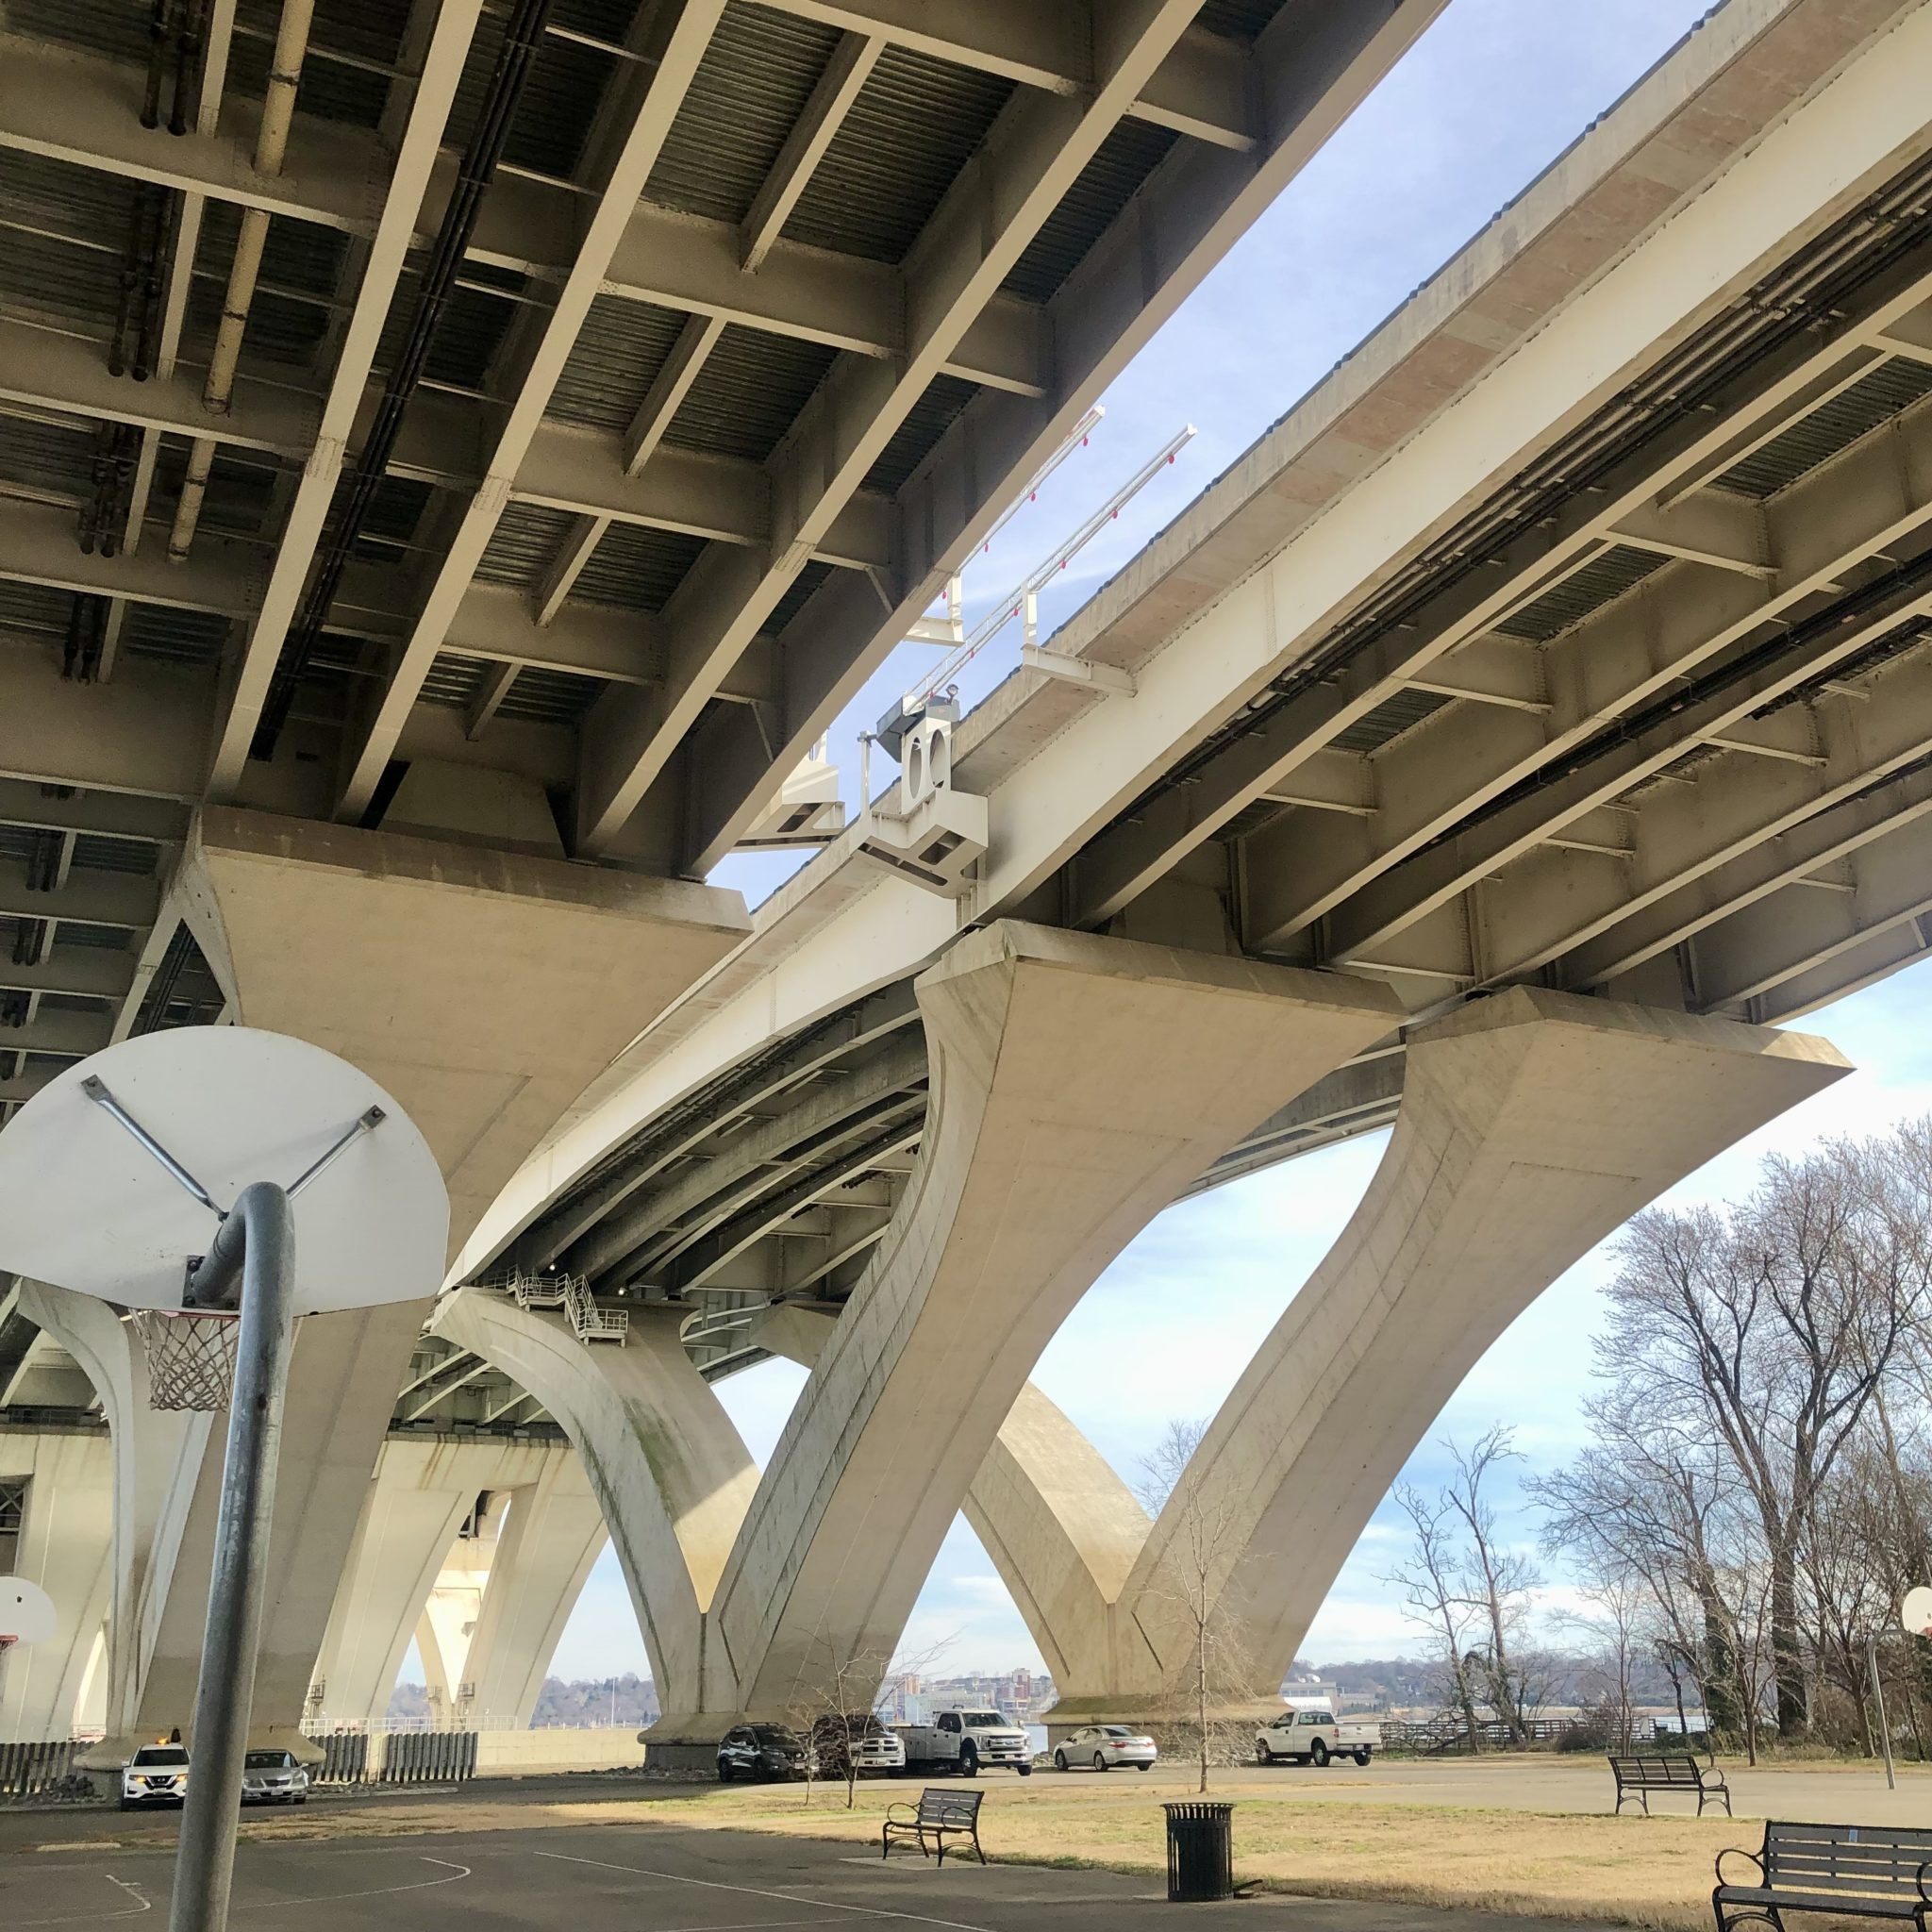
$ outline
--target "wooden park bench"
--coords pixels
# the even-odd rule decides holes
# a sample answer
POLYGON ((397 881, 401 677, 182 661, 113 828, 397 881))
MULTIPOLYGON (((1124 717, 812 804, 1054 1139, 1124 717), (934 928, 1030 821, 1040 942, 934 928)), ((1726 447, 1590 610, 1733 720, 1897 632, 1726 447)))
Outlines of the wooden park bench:
POLYGON ((892 1805, 882 1829, 882 1858, 888 1856, 894 1837, 913 1839, 924 1855, 937 1853, 938 1862, 942 1866, 948 1837, 969 1839, 973 1851, 983 1865, 986 1861, 979 1840, 976 1821, 984 1791, 925 1788, 916 1808, 904 1803, 892 1805), (912 1817, 893 1818, 890 1812, 913 1812, 912 1817))
POLYGON ((1616 1812, 1621 1813, 1622 1805, 1630 1797, 1638 1798, 1648 1816, 1650 1792, 1694 1792, 1698 1798, 1697 1813, 1701 1817, 1707 1803, 1722 1801, 1728 1816, 1732 1814, 1730 1794, 1723 1775, 1713 1765, 1707 1768, 1688 1756, 1660 1754, 1609 1755, 1608 1761, 1616 1785, 1616 1812))
POLYGON ((1932 1902, 1926 1880, 1932 1862, 1932 1829, 1768 1822, 1758 1853, 1733 1848, 1719 1854, 1712 1903, 1719 1932, 1745 1922, 1757 1921, 1782 1932, 1784 1910, 1911 1921, 1924 1932, 1932 1902), (1757 1883, 1725 1882, 1725 1860, 1741 1857, 1757 1869, 1757 1883))

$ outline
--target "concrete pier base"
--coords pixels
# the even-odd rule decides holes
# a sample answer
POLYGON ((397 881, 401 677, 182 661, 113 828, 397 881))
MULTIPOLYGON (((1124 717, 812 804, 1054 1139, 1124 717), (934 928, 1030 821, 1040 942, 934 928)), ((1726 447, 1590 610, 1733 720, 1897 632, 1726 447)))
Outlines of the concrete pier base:
POLYGON ((1265 1708, 1368 1519, 1461 1379, 1514 1318, 1577 1258, 1680 1178, 1848 1069, 1832 1048, 1815 1038, 1520 988, 1411 1033, 1403 1104, 1386 1156, 1354 1217, 1245 1370, 1158 1520, 1136 1532, 1133 1506, 1065 1417, 1035 1395, 1021 1404, 974 1481, 968 1510, 1052 1665, 1061 1694, 1053 1727, 1097 1722, 1156 1723, 1180 1700, 1193 1632, 1177 1601, 1206 1586, 1253 1671, 1252 1694, 1265 1708), (1213 1527, 1211 1561, 1190 1567, 1203 1523, 1213 1527))
MULTIPOLYGON (((725 1716, 782 1711, 827 1690, 856 1662, 883 1673, 942 1538, 1041 1349, 1094 1278, 1143 1225, 1249 1127, 1392 1026, 1396 1010, 1384 990, 1355 980, 1006 923, 966 937, 915 986, 927 1039, 931 1090, 919 1162, 886 1236, 824 1347, 749 1510, 716 1594, 701 1712, 725 1716)), ((696 1713, 670 1711, 671 1716, 694 1734, 696 1713)))

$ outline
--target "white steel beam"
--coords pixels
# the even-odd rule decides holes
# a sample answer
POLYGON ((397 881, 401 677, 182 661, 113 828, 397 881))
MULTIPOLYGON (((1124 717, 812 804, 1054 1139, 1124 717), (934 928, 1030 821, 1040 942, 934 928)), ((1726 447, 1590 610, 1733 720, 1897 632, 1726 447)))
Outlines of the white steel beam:
MULTIPOLYGON (((1808 892, 1790 888, 1754 901, 1701 933, 1693 943, 1699 1002, 1708 1010, 1750 1013, 1760 997, 1857 950, 1891 928, 1912 924, 1932 910, 1932 827, 1922 811, 1891 825, 1881 836, 1848 850, 1840 861, 1851 889, 1848 892, 1808 892)), ((1916 930, 1911 935, 1913 951, 1923 950, 1924 940, 1916 930)))
POLYGON ((343 467, 348 441, 370 377, 382 330, 391 306, 480 13, 481 0, 442 0, 392 168, 389 172, 363 275, 354 299, 316 436, 290 507, 261 604, 232 682, 232 694, 218 731, 207 786, 210 799, 223 802, 235 796, 291 623, 295 617, 343 467))
POLYGON ((218 415, 202 407, 202 371, 188 365, 159 367, 142 383, 108 375, 102 343, 0 318, 0 402, 38 405, 161 433, 210 438, 229 445, 301 459, 313 445, 320 411, 308 398, 277 385, 243 380, 239 383, 229 410, 218 415))
MULTIPOLYGON (((572 509, 587 520, 631 523, 755 546, 770 540, 769 479, 761 463, 658 445, 676 404, 668 394, 652 417, 650 397, 627 438, 549 420, 538 426, 509 498, 572 509)), ((314 469, 324 412, 318 400, 262 382, 241 384, 230 410, 218 416, 202 408, 198 373, 190 368, 139 384, 108 375, 96 344, 21 324, 0 321, 0 404, 9 400, 295 458, 314 469)), ((441 489, 475 488, 479 474, 474 404, 425 393, 416 399, 387 472, 428 482, 441 489)), ((829 529, 820 558, 845 567, 885 569, 891 563, 891 503, 875 492, 859 491, 829 529)), ((723 325, 698 317, 686 336, 713 340, 723 325)), ((362 398, 362 414, 374 407, 374 389, 362 398)))
POLYGON ((260 600, 262 575, 258 560, 246 544, 232 540, 204 539, 191 569, 172 567, 163 555, 118 553, 112 559, 78 549, 71 512, 49 507, 0 501, 0 575, 56 588, 238 617, 250 615, 260 600))
POLYGON ((905 273, 907 354, 892 365, 850 356, 836 363, 799 419, 774 470, 773 499, 776 530, 768 558, 754 569, 714 551, 700 559, 672 600, 673 675, 660 699, 641 706, 623 691, 606 693, 587 720, 576 843, 585 854, 608 850, 717 689, 734 658, 759 630, 903 422, 1192 16, 1191 0, 1122 0, 1105 19, 1095 20, 1095 90, 1082 96, 1025 95, 1011 100, 974 165, 951 186, 908 258, 905 273))
POLYGON ((1932 951, 1932 916, 1922 916, 1881 925, 1851 945, 1832 952, 1818 964, 1755 996, 1746 1009, 1759 1016, 1759 1024, 1782 1024, 1813 1012, 1924 959, 1932 951))
POLYGON ((144 128, 140 121, 144 79, 142 68, 12 34, 0 34, 0 145, 266 211, 270 214, 365 236, 376 229, 378 195, 370 183, 370 139, 363 130, 302 114, 295 118, 282 172, 272 178, 255 173, 257 108, 234 103, 223 132, 173 136, 165 125, 144 128))
POLYGON ((109 686, 63 679, 44 653, 16 646, 0 651, 0 776, 31 782, 192 801, 200 796, 215 684, 213 675, 131 660, 109 686))
POLYGON ((154 878, 84 871, 61 890, 36 890, 27 883, 27 869, 24 862, 0 858, 0 917, 55 920, 66 923, 110 925, 137 929, 152 924, 158 906, 159 889, 154 878))
MULTIPOLYGON (((1738 769, 1735 761, 1712 761, 1685 787, 1669 787, 1643 800, 1632 815, 1631 852, 1614 880, 1571 887, 1564 919, 1510 950, 1526 958, 1557 958, 1564 984, 1581 989, 1601 985, 1681 944, 1728 911, 1825 867, 1888 826, 1924 810, 1932 784, 1918 768, 1932 747, 1932 666, 1918 660, 1879 675, 1872 706, 1824 699, 1815 707, 1828 754, 1823 769, 1738 769)), ((1501 923, 1512 922, 1519 887, 1514 867, 1484 891, 1485 910, 1501 923)))
POLYGON ((508 494, 579 331, 723 11, 724 0, 682 0, 651 17, 650 43, 635 82, 636 95, 613 112, 591 146, 603 149, 596 191, 581 222, 576 251, 550 310, 535 330, 514 398, 494 441, 480 486, 462 513, 428 587, 425 599, 359 746, 355 749, 337 814, 349 821, 360 816, 379 780, 457 608, 508 501, 508 494))
MULTIPOLYGON (((1046 7, 1030 0, 775 0, 779 10, 841 26, 852 36, 868 36, 1063 96, 1094 87, 1093 36, 1106 15, 1085 0, 1058 0, 1046 7)), ((1192 30, 1162 60, 1125 111, 1130 115, 1241 152, 1254 145, 1250 110, 1240 73, 1240 49, 1230 42, 1192 30)))
MULTIPOLYGON (((904 275, 894 266, 781 241, 772 243, 755 273, 742 268, 740 227, 640 200, 611 254, 599 292, 887 360, 905 353, 904 275)), ((491 187, 469 253, 472 258, 553 284, 564 281, 578 197, 557 185, 502 175, 491 187)), ((1052 351, 1038 305, 1001 294, 956 344, 941 373, 1029 396, 1042 392, 1052 351)))
POLYGON ((841 37, 743 222, 741 265, 747 271, 758 269, 779 237, 813 173, 889 42, 877 36, 848 32, 841 37))
POLYGON ((1786 688, 1827 668, 1911 608, 1908 598, 1865 624, 1845 626, 1802 664, 1694 708, 1622 747, 1589 775, 1553 785, 1541 802, 1456 833, 1458 819, 1586 741, 1618 716, 1671 691, 1677 681, 1830 589, 1857 563, 1887 552, 1932 514, 1932 403, 1928 401, 1808 474, 1767 505, 1768 541, 1778 574, 1768 581, 1674 562, 1565 634, 1549 647, 1547 672, 1558 707, 1542 720, 1482 716, 1438 720, 1389 752, 1378 774, 1386 810, 1356 839, 1310 850, 1311 827, 1265 828, 1249 854, 1251 940, 1266 951, 1326 914, 1326 947, 1338 961, 1372 951, 1478 879, 1491 875, 1574 817, 1607 803, 1696 743, 1725 739, 1803 763, 1815 754, 1807 739, 1787 741, 1748 725, 1751 711, 1786 688))
POLYGON ((671 353, 639 406, 622 441, 622 467, 627 475, 636 476, 647 467, 726 325, 716 316, 693 315, 685 325, 671 353))

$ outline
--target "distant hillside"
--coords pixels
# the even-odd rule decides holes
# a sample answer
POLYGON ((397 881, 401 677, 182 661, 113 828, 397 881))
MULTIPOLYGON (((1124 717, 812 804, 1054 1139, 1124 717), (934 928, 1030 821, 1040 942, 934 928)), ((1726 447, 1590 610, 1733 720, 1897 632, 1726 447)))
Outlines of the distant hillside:
MULTIPOLYGON (((566 1682, 553 1677, 545 1679, 533 1717, 534 1726, 641 1726, 660 1715, 655 1688, 650 1679, 627 1674, 614 1679, 566 1682)), ((391 1724, 422 1723, 429 1717, 431 1707, 424 1685, 404 1682, 396 1686, 386 1714, 391 1724)))

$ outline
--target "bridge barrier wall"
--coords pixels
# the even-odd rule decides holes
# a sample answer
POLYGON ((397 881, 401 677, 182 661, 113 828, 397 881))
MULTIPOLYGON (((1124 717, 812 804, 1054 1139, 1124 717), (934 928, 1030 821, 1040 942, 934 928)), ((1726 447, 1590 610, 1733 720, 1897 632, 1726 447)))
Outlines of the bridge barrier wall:
POLYGON ((49 1741, 0 1742, 0 1799, 35 1796, 64 1776, 72 1770, 75 1758, 84 1747, 79 1741, 62 1740, 49 1741))
MULTIPOLYGON (((635 1724, 615 1727, 413 1731, 336 1732, 309 1740, 324 1755, 313 1774, 318 1783, 448 1783, 477 1777, 531 1775, 641 1768, 643 1752, 635 1724)), ((0 1747, 0 1794, 8 1791, 5 1751, 68 1747, 0 1747)))

